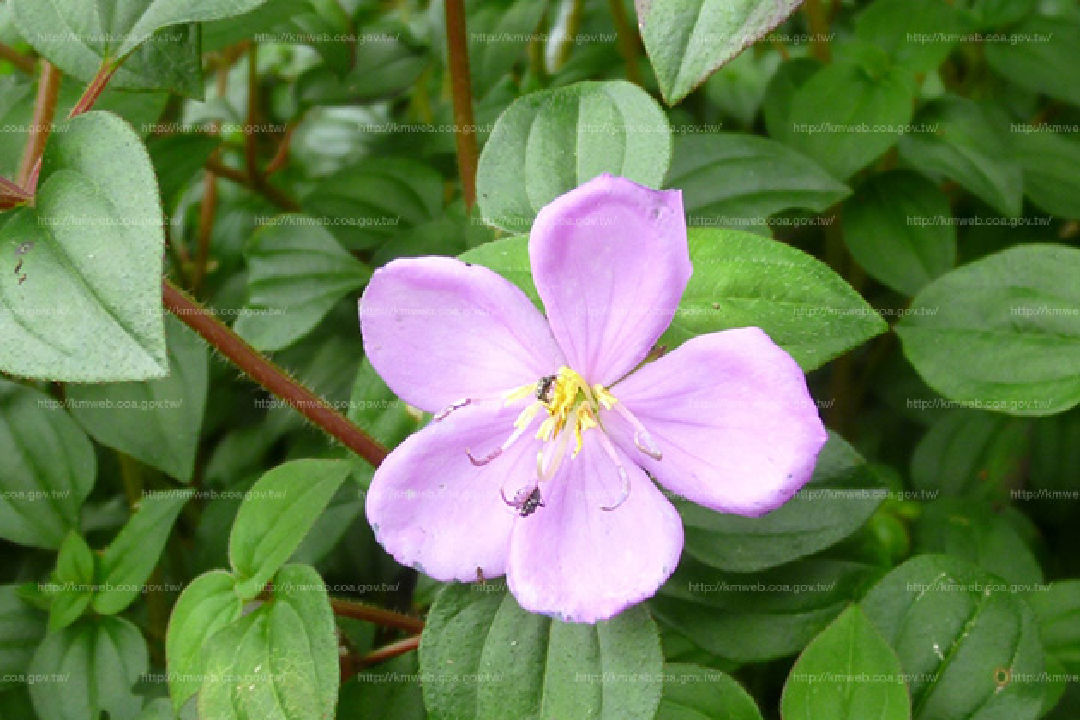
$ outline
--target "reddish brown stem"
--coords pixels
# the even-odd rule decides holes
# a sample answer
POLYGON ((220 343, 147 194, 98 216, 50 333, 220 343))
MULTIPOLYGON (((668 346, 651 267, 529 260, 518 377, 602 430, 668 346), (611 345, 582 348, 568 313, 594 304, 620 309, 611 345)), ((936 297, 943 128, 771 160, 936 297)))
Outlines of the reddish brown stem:
POLYGON ((399 656, 415 650, 419 647, 421 637, 418 634, 395 642, 373 651, 359 659, 356 663, 357 667, 367 667, 399 656))
POLYGON ((288 159, 293 135, 298 125, 297 121, 293 121, 287 124, 284 134, 278 146, 274 156, 266 168, 265 175, 268 176, 278 171, 284 166, 288 159))
POLYGON ((197 243, 194 267, 191 276, 191 290, 193 294, 198 295, 202 287, 207 271, 212 233, 217 207, 217 177, 213 171, 207 170, 204 177, 203 197, 200 206, 197 243))
POLYGON ((68 115, 69 119, 90 110, 104 91, 109 81, 118 67, 118 63, 106 59, 101 66, 95 76, 85 90, 83 94, 68 115))
POLYGON ((469 61, 466 37, 466 27, 463 0, 445 0, 445 11, 449 67, 458 163, 464 200, 467 209, 471 209, 475 202, 476 195, 477 143, 472 103, 469 61))
POLYGON ((638 64, 639 55, 638 34, 630 24, 623 0, 608 0, 617 36, 617 45, 626 67, 627 80, 641 86, 643 83, 638 64))
POLYGON ((829 63, 831 55, 828 39, 829 25, 829 18, 821 0, 804 0, 803 9, 806 14, 809 32, 811 36, 810 41, 810 47, 811 55, 822 62, 829 63))
POLYGON ((387 449, 331 407, 323 400, 253 348, 229 328, 199 305, 168 280, 163 279, 163 298, 164 306, 255 381, 298 411, 309 420, 373 465, 378 466, 388 453, 387 449))
POLYGON ((29 129, 29 133, 17 176, 17 182, 32 196, 36 188, 41 159, 48 138, 50 134, 59 94, 61 74, 53 65, 42 58, 33 116, 29 129))
POLYGON ((0 210, 6 210, 27 202, 31 200, 32 196, 27 193, 21 186, 3 177, 0 177, 0 210))
POLYGON ((250 178, 243 172, 225 165, 213 159, 209 159, 205 164, 205 168, 224 178, 247 187, 261 194, 277 206, 287 211, 296 212, 300 210, 300 206, 297 202, 280 190, 267 182, 250 178))
POLYGON ((420 633, 424 627, 424 623, 421 619, 389 610, 339 598, 331 598, 331 606, 335 615, 364 621, 387 627, 391 627, 413 633, 420 633))
POLYGON ((5 60, 9 62, 22 72, 29 75, 33 75, 35 71, 35 63, 33 59, 15 50, 6 44, 0 43, 0 60, 5 60))
POLYGON ((255 128, 259 116, 258 99, 258 77, 257 73, 258 55, 258 46, 252 42, 248 50, 248 86, 247 115, 244 129, 245 149, 245 162, 248 176, 258 183, 261 174, 257 164, 257 152, 255 128))

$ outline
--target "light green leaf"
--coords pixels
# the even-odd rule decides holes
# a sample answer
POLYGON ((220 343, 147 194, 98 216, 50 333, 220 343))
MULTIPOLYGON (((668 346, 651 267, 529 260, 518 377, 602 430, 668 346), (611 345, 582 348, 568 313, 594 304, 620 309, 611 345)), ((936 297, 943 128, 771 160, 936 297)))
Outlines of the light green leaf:
POLYGON ((307 648, 301 647, 298 652, 312 660, 314 665, 315 690, 320 718, 332 718, 337 701, 340 674, 337 633, 329 598, 322 578, 314 568, 306 565, 287 565, 278 572, 273 581, 273 604, 287 604, 303 622, 303 634, 306 638, 307 648))
POLYGON ((952 268, 956 259, 956 228, 950 223, 952 216, 949 200, 934 184, 917 174, 905 171, 894 171, 873 176, 856 190, 856 195, 844 203, 842 214, 844 240, 853 257, 871 276, 904 295, 914 295, 931 280, 952 268))
POLYGON ((94 592, 95 565, 93 555, 85 540, 74 530, 71 530, 60 546, 53 578, 57 586, 56 592, 52 593, 48 625, 50 633, 55 632, 71 624, 81 616, 90 603, 94 592))
POLYGON ((664 667, 664 687, 656 720, 761 720, 761 714, 753 698, 731 677, 714 669, 691 664, 677 663, 666 663, 664 667))
POLYGON ((284 215, 254 234, 244 250, 249 269, 247 306, 234 325, 236 331, 258 349, 266 351, 279 350, 290 345, 311 331, 344 296, 362 287, 370 276, 370 270, 342 248, 331 234, 314 219, 299 215, 284 215))
POLYGON ((24 376, 79 382, 150 379, 167 374, 167 362, 160 288, 164 247, 161 208, 150 160, 138 137, 120 118, 105 112, 91 112, 60 125, 51 137, 44 155, 36 207, 21 210, 0 228, 0 267, 20 269, 0 274, 0 370, 24 376))
POLYGON ((835 544, 856 531, 869 518, 885 496, 886 490, 870 471, 861 456, 839 436, 831 434, 819 457, 811 481, 788 503, 760 518, 750 518, 715 512, 688 502, 678 502, 685 526, 685 553, 713 567, 729 571, 750 572, 777 566, 814 553, 835 544))
POLYGON ((207 661, 204 649, 208 639, 218 631, 240 618, 244 601, 234 592, 235 580, 231 574, 222 569, 200 575, 186 587, 172 610, 166 636, 166 652, 170 694, 176 711, 200 688, 207 661))
POLYGON ((478 200, 485 222, 516 233, 528 230, 538 210, 558 196, 607 171, 656 189, 662 184, 671 156, 671 133, 666 117, 654 100, 640 88, 626 81, 579 82, 568 86, 530 93, 515 100, 500 116, 480 156, 477 177, 478 200))
POLYGON ((781 711, 785 720, 812 719, 827 717, 831 720, 906 720, 910 718, 910 703, 897 656, 869 621, 858 605, 851 607, 824 630, 807 646, 793 667, 784 687, 781 704, 781 711))
POLYGON ((164 378, 151 381, 69 386, 67 394, 72 414, 94 439, 103 444, 121 451, 186 483, 191 482, 209 384, 209 361, 206 343, 179 320, 170 316, 166 320, 167 351, 170 374, 164 378))
POLYGON ((500 583, 477 585, 448 585, 437 597, 429 615, 420 645, 420 664, 425 704, 432 720, 502 720, 509 717, 590 717, 602 720, 649 720, 655 716, 661 692, 662 655, 656 627, 642 605, 630 609, 610 620, 591 624, 569 624, 523 611, 500 583), (608 682, 606 677, 632 677, 634 681, 608 682))
POLYGON ((1019 216, 1022 208, 1022 180, 1021 167, 1014 154, 1001 117, 991 118, 994 112, 970 100, 951 96, 928 103, 916 117, 916 125, 929 127, 931 131, 905 134, 899 142, 900 158, 935 181, 945 178, 953 180, 1004 215, 1019 216))
POLYGON ((294 460, 279 466, 263 475, 250 490, 237 514, 229 540, 229 559, 238 577, 236 593, 244 599, 254 598, 291 555, 350 471, 350 463, 343 460, 294 460))
POLYGON ((1030 244, 1014 247, 981 259, 947 273, 929 285, 913 301, 910 313, 896 326, 906 356, 928 384, 949 399, 1015 415, 1048 415, 1068 409, 1080 402, 1080 320, 1080 286, 1074 280, 1080 276, 1080 249, 1048 244, 1030 244))
POLYGON ((59 632, 48 635, 35 653, 28 672, 46 678, 29 686, 34 708, 42 720, 86 720, 107 712, 111 720, 134 720, 142 705, 142 698, 131 691, 132 687, 149 668, 146 644, 136 627, 126 620, 114 617, 84 618, 59 632))
POLYGON ((81 429, 64 411, 61 403, 36 390, 0 380, 0 516, 0 537, 21 544, 54 549, 59 547, 68 530, 77 526, 80 506, 93 488, 97 467, 93 447, 81 429))
POLYGON ((675 155, 664 186, 682 190, 684 206, 690 225, 704 224, 699 219, 707 217, 707 224, 736 227, 749 221, 758 222, 782 210, 803 209, 820 212, 849 195, 851 189, 836 180, 813 161, 782 144, 769 139, 746 134, 719 133, 710 135, 680 135, 675 138, 675 155))
POLYGON ((673 346, 699 334, 746 326, 759 326, 807 371, 815 369, 834 357, 885 331, 886 323, 845 281, 820 261, 786 244, 740 231, 706 228, 691 228, 688 232, 691 260, 694 270, 670 328, 659 342, 673 346))
POLYGON ((99 587, 93 601, 94 610, 102 614, 116 614, 124 609, 139 596, 145 582, 158 562, 177 516, 182 508, 193 495, 195 490, 183 489, 146 495, 140 501, 138 509, 101 555, 97 577, 99 587))
POLYGON ((958 558, 936 555, 917 556, 889 573, 872 588, 861 603, 866 615, 895 651, 909 680, 914 720, 994 720, 1007 717, 1011 720, 1035 720, 1039 715, 1044 687, 1029 680, 1043 671, 1043 655, 1033 614, 1019 595, 1001 581, 958 558))
POLYGON ((635 0, 642 38, 665 100, 671 105, 679 102, 712 73, 747 47, 763 37, 795 11, 799 4, 799 0, 635 0))
POLYGON ((845 179, 880 156, 896 143, 913 114, 914 87, 903 66, 892 66, 881 50, 872 47, 864 57, 839 60, 820 69, 793 93, 787 120, 790 127, 781 138, 841 179, 845 179))

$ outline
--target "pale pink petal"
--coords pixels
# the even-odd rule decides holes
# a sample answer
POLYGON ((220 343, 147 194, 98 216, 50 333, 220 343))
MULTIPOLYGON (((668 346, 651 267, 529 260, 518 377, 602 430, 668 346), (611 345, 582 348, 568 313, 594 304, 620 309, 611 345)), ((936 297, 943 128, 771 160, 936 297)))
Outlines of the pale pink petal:
POLYGON ((476 581, 478 568, 486 578, 504 575, 510 535, 516 512, 503 501, 500 490, 507 477, 521 476, 527 480, 535 475, 539 441, 529 436, 523 437, 499 457, 478 468, 467 458, 466 449, 481 457, 507 440, 520 407, 499 409, 466 407, 410 436, 387 457, 376 471, 365 500, 367 517, 379 542, 401 564, 413 567, 438 580, 476 581))
POLYGON ((539 212, 532 228, 529 245, 533 278, 546 309, 551 328, 570 365, 591 384, 612 384, 641 362, 670 322, 691 274, 681 191, 655 191, 622 178, 602 175, 552 201, 539 212))
POLYGON ((663 457, 657 461, 636 450, 633 430, 615 411, 603 411, 602 421, 617 443, 669 490, 692 501, 718 511, 757 517, 785 503, 810 479, 818 453, 828 437, 799 366, 760 329, 751 327, 698 336, 653 363, 647 364, 611 388, 611 393, 643 423, 663 457))
POLYGON ((441 256, 394 260, 374 273, 360 303, 360 317, 365 353, 388 386, 407 403, 434 413, 463 398, 495 395, 532 382, 555 371, 564 361, 542 315, 516 286, 490 270, 441 256))
POLYGON ((576 458, 567 460, 557 476, 541 487, 545 505, 530 516, 517 519, 511 538, 508 574, 508 586, 519 604, 528 611, 556 616, 568 622, 595 622, 613 617, 624 609, 652 596, 677 566, 684 536, 680 518, 671 504, 640 469, 622 458, 631 482, 630 494, 622 505, 608 512, 601 508, 617 503, 623 489, 615 465, 603 450, 597 438, 599 430, 586 431, 582 451, 576 458))

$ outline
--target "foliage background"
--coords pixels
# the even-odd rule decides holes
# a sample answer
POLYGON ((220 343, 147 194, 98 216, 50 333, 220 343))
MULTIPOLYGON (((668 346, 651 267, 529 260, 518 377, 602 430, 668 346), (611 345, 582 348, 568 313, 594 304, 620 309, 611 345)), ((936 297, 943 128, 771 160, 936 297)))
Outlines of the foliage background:
POLYGON ((7 718, 486 718, 1076 718, 1080 705, 1080 567, 1076 555, 1080 490, 1080 63, 1080 7, 1068 0, 808 0, 798 9, 786 2, 506 0, 460 3, 348 0, 55 0, 2 0, 0 13, 0 175, 0 331, 0 717, 7 718), (386 557, 363 518, 363 494, 383 446, 393 447, 426 420, 394 398, 363 358, 354 305, 373 269, 400 255, 464 255, 531 289, 523 235, 541 205, 604 170, 685 193, 695 274, 664 345, 730 326, 760 325, 801 363, 833 435, 808 490, 770 517, 748 521, 680 504, 688 535, 682 565, 654 599, 605 624, 575 627, 523 613, 497 581, 445 588, 386 557), (349 417, 330 441, 328 414, 301 415, 236 371, 236 352, 257 364, 244 369, 295 405, 303 383, 349 417), (175 290, 181 288, 284 372, 225 332, 208 345, 187 326, 206 316, 175 290), (451 61, 467 49, 470 81, 451 61))

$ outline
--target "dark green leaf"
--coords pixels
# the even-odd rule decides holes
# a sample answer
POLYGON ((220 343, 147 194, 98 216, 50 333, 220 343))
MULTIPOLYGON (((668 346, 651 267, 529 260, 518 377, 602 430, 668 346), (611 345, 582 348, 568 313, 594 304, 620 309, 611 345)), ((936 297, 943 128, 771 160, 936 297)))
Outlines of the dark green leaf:
POLYGON ((1033 590, 1026 594, 1026 598, 1036 616, 1043 645, 1047 653, 1060 661, 1069 672, 1074 673, 1080 672, 1080 580, 1063 580, 1033 590))
POLYGON ((907 68, 913 73, 924 73, 933 71, 946 59, 963 34, 971 29, 967 17, 952 5, 943 0, 878 0, 867 5, 855 20, 855 37, 883 48, 894 62, 907 68))
POLYGON ((726 674, 713 669, 691 664, 667 663, 664 667, 664 686, 658 713, 655 720, 761 720, 761 715, 754 700, 736 681, 726 674))
POLYGON ((994 71, 1022 88, 1075 105, 1080 105, 1080 69, 1077 65, 1074 51, 1080 44, 1080 20, 1073 16, 1049 17, 1034 15, 1011 30, 1017 41, 987 43, 986 48, 986 61, 994 71))
POLYGON ((1029 132, 1016 135, 1019 151, 1018 155, 1023 169, 1024 194, 1038 207, 1052 214, 1067 218, 1080 218, 1080 178, 1074 170, 1080 166, 1080 140, 1060 134, 1049 132, 1029 132))
POLYGON ((16 677, 24 675, 35 649, 41 644, 46 632, 46 619, 44 614, 30 605, 19 597, 17 585, 0 585, 0 692, 5 692, 12 686, 20 682, 16 677))

